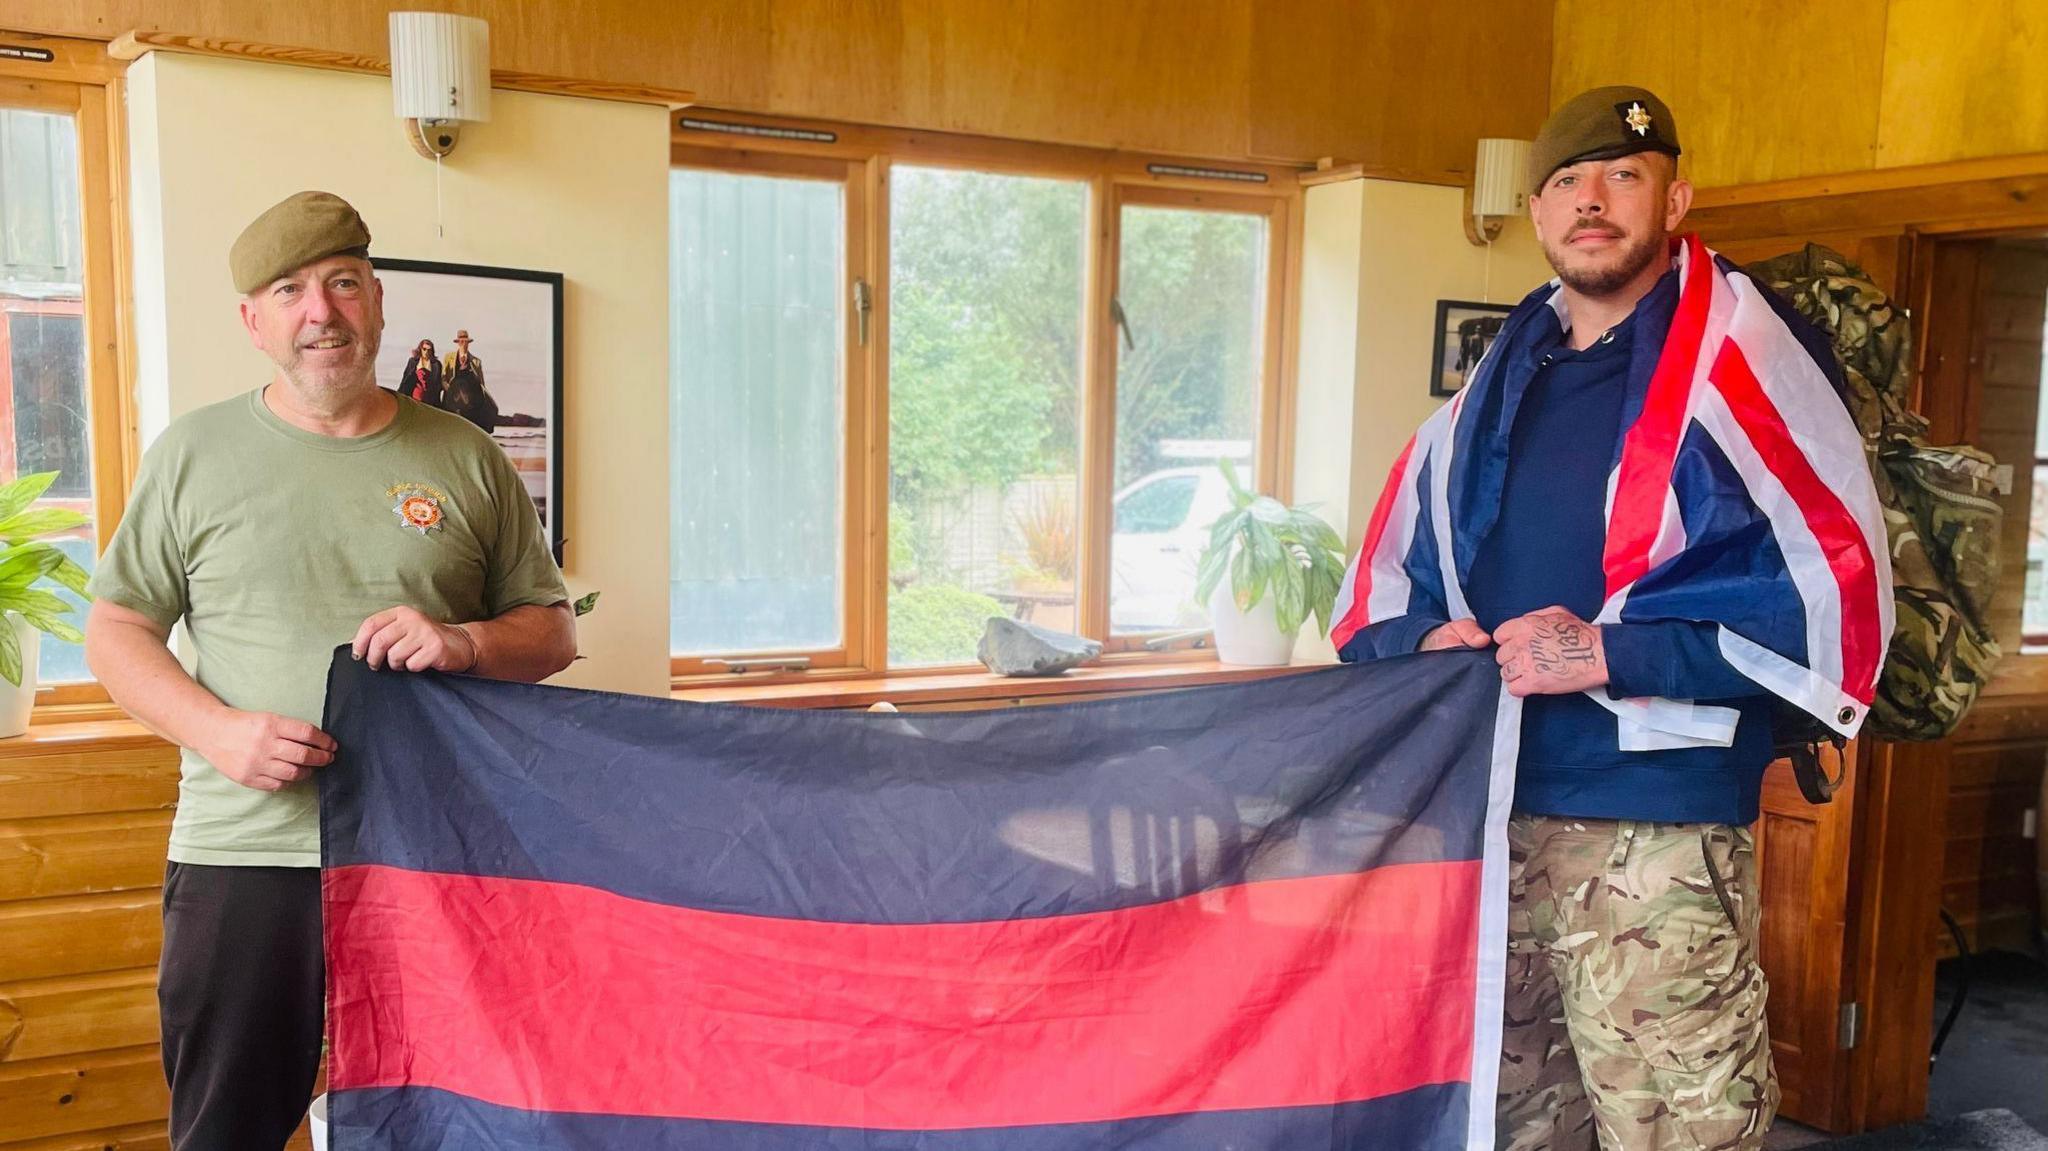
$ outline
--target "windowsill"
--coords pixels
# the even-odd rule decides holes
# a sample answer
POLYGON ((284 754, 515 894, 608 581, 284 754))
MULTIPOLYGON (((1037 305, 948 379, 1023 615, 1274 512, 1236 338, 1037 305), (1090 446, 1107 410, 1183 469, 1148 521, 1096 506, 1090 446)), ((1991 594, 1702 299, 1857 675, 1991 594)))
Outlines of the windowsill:
POLYGON ((737 682, 742 676, 693 680, 676 686, 670 698, 687 701, 734 703, 787 708, 864 708, 883 701, 900 706, 1019 702, 1034 699, 1115 694, 1249 681, 1331 666, 1327 661, 1297 663, 1276 667, 1253 667, 1223 664, 1210 660, 1169 662, 1132 660, 1103 662, 1051 677, 1006 677, 983 671, 932 674, 904 673, 856 676, 829 680, 737 682))
MULTIPOLYGON (((1250 681, 1331 666, 1327 661, 1306 661, 1278 667, 1255 667, 1221 664, 1212 660, 1165 662, 1154 660, 1107 661, 1053 677, 1005 677, 986 672, 863 675, 819 681, 770 681, 738 676, 709 678, 679 686, 670 693, 672 699, 696 702, 725 702, 784 708, 864 708, 881 701, 904 706, 1020 703, 1027 700, 1111 695, 1250 681)), ((26 734, 0 740, 0 760, 64 754, 79 750, 167 747, 166 741, 121 713, 87 715, 85 704, 72 714, 60 708, 39 709, 26 734)))
POLYGON ((21 736, 0 739, 0 760, 64 754, 74 752, 82 748, 94 750, 128 748, 168 747, 166 742, 143 726, 128 718, 48 722, 39 713, 32 721, 29 730, 21 736))

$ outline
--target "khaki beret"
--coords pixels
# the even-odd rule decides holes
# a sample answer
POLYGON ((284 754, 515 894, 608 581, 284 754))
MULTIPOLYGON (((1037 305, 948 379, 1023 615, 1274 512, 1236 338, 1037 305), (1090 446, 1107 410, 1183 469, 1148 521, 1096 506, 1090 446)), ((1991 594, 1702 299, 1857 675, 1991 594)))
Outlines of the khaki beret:
POLYGON ((244 296, 311 262, 348 251, 366 255, 371 236, 362 218, 346 200, 327 192, 305 190, 269 208, 247 226, 233 244, 228 258, 235 289, 244 296))
POLYGON ((1646 89, 1630 86, 1607 86, 1580 93, 1554 111, 1542 127, 1529 152, 1528 184, 1539 191, 1550 175, 1562 167, 1587 160, 1605 160, 1646 151, 1656 151, 1675 157, 1681 154, 1675 120, 1663 101, 1646 89))

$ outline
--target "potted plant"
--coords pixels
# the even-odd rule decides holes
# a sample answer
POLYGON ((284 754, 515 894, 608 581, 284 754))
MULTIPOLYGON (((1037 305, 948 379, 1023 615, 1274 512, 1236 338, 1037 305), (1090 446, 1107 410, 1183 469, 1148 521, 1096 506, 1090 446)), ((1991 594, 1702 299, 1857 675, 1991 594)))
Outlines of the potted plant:
POLYGON ((59 475, 54 471, 24 475, 0 487, 0 607, 6 618, 0 629, 0 709, 0 738, 26 732, 37 689, 36 673, 40 634, 46 632, 65 642, 83 643, 82 631, 66 618, 74 607, 40 584, 49 579, 80 596, 86 596, 87 573, 55 545, 38 537, 75 528, 89 522, 86 515, 69 509, 32 507, 59 475))
POLYGON ((1229 487, 1232 509, 1214 522, 1198 565, 1197 601, 1207 605, 1219 657, 1227 663, 1261 666, 1283 665, 1290 660, 1298 631, 1311 614, 1317 618, 1322 634, 1327 634, 1335 599, 1346 569, 1343 543, 1335 529, 1303 507, 1291 508, 1243 486, 1229 460, 1219 464, 1229 487))

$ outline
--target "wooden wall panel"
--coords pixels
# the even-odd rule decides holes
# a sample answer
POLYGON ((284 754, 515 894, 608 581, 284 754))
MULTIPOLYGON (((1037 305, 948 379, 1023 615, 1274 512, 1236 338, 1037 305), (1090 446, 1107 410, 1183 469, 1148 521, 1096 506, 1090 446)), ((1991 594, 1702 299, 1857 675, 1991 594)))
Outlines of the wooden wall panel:
MULTIPOLYGON (((91 1132, 70 1134, 9 1145, 6 1151, 170 1151, 166 1125, 160 1122, 131 1125, 117 1128, 106 1128, 91 1132)), ((310 1143, 302 1148, 291 1148, 290 1151, 310 1151, 310 1143)))
POLYGON ((178 775, 176 751, 131 725, 80 724, 34 730, 25 740, 0 742, 0 1146, 10 1151, 138 1151, 163 1148, 167 1101, 157 1040, 155 968, 160 946, 160 887, 178 775))
POLYGON ((1962 6, 1950 0, 1890 0, 1876 163, 1889 166, 2048 150, 2048 6, 2037 0, 1981 0, 1962 6))
POLYGON ((1384 4, 1335 4, 1324 0, 1262 0, 1253 8, 1250 123, 1252 153, 1277 158, 1337 156, 1435 181, 1445 172, 1470 173, 1477 139, 1483 136, 1533 137, 1547 112, 1552 20, 1549 4, 1502 0, 1403 6, 1394 20, 1384 4), (1540 59, 1546 64, 1540 76, 1527 63, 1540 59))
POLYGON ((2002 577, 1994 599, 1994 632, 2005 652, 2019 653, 2030 517, 2034 497, 2032 460, 2037 446, 2037 414, 2042 376, 2042 326, 2019 321, 2039 316, 2043 299, 2048 299, 2048 242, 1991 244, 1983 261, 1974 327, 1975 442, 2014 469, 2012 492, 2003 499, 2007 514, 2001 539, 2002 577))
MULTIPOLYGON (((155 967, 137 968, 0 986, 0 1001, 11 1005, 15 1023, 0 1022, 0 1060, 19 1061, 45 1059, 157 1043, 159 1036, 155 967)), ((11 1010, 0 1006, 0 1014, 11 1010)))
POLYGON ((1700 5, 1675 0, 1557 0, 1551 92, 1553 104, 1595 84, 1642 83, 1654 89, 1674 108, 1690 158, 1689 175, 1700 186, 1718 186, 1869 169, 2048 151, 2048 8, 2037 0, 1994 0, 1968 5, 1946 0, 1810 0, 1795 5, 1756 0, 1700 5))
POLYGON ((0 821, 132 810, 168 810, 177 802, 178 782, 175 754, 163 744, 137 739, 131 747, 86 746, 74 753, 54 752, 33 756, 0 756, 0 821))
MULTIPOLYGON (((2048 307, 2048 240, 1933 240, 1925 260, 1921 409, 1932 419, 1934 439, 1972 441, 2014 467, 2013 492, 2002 501, 2006 509, 1999 584, 1992 609, 1993 629, 2006 653, 1985 696, 1944 748, 1949 758, 1950 783, 1945 795, 1940 903, 1958 922, 1972 948, 2027 948, 2037 916, 2035 845, 2023 836, 2025 812, 2037 806, 2043 765, 2048 759, 2048 656, 2022 654, 2020 642, 2029 522, 2034 501, 2033 468, 2042 377, 2042 323, 2048 307)), ((1955 948, 1944 926, 1929 922, 1926 928, 1944 955, 1955 948)))
POLYGON ((1884 0, 1810 0, 1798 4, 1745 0, 1703 5, 1680 0, 1557 0, 1553 42, 1552 105, 1593 86, 1624 83, 1646 85, 1664 99, 1678 122, 1687 177, 1700 186, 1738 184, 1870 167, 1873 161, 1885 51, 1886 7, 1884 0))
POLYGON ((0 955, 0 983, 155 963, 161 943, 160 898, 156 890, 21 901, 0 906, 0 936, 8 939, 8 947, 0 955))
POLYGON ((0 902, 63 894, 119 891, 160 886, 165 869, 164 854, 171 818, 169 811, 149 811, 0 822, 0 902))
MULTIPOLYGON (((1082 0, 1003 4, 971 0, 707 0, 683 5, 644 0, 599 0, 571 6, 508 0, 453 0, 438 7, 490 19, 497 68, 694 91, 707 107, 1208 157, 1310 161, 1328 155, 1440 182, 1457 182, 1468 169, 1480 133, 1531 135, 1543 116, 1550 79, 1551 0, 1478 0, 1454 6, 1416 6, 1392 0, 1133 0, 1113 6, 1082 0)), ((273 5, 254 0, 204 0, 173 6, 154 0, 13 0, 1 21, 28 30, 106 38, 133 29, 386 56, 388 0, 341 0, 321 5, 273 5)))
POLYGON ((147 1046, 100 1053, 80 1059, 53 1059, 0 1065, 0 1139, 15 1137, 29 1139, 121 1127, 160 1120, 167 1114, 168 1094, 157 1047, 147 1046))

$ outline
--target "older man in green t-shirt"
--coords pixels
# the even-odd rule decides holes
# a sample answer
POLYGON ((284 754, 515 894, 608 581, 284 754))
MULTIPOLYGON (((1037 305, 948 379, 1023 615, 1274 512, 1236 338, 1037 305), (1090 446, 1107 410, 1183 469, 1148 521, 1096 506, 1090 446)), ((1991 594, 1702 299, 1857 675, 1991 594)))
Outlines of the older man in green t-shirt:
POLYGON ((324 996, 315 772, 333 760, 335 742, 320 730, 329 653, 343 642, 374 668, 537 681, 569 665, 576 645, 566 589, 515 469, 492 439, 468 422, 378 387, 373 370, 383 326, 382 289, 368 261, 369 232, 353 208, 332 194, 306 191, 263 212, 236 241, 229 258, 246 331, 277 367, 268 385, 177 419, 146 454, 128 508, 94 576, 85 654, 115 702, 183 750, 180 798, 169 845, 159 996, 174 1148, 281 1148, 308 1106, 321 1052, 324 996), (190 674, 166 645, 173 625, 183 621, 190 674))

